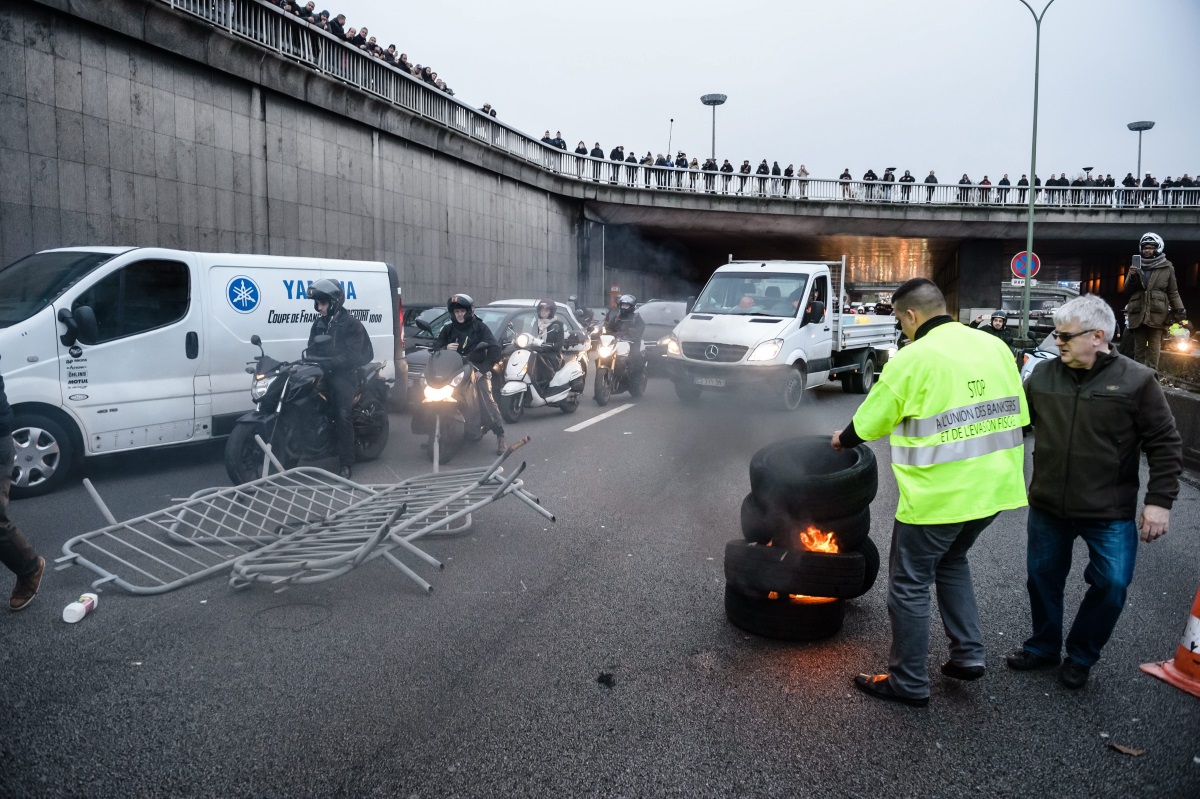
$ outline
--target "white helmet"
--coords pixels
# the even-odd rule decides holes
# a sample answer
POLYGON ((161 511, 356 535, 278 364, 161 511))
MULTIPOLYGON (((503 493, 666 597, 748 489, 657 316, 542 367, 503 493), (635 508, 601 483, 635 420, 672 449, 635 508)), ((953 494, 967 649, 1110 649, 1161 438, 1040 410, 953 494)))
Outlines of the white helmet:
POLYGON ((1139 247, 1149 244, 1153 244, 1156 248, 1158 254, 1162 254, 1165 249, 1164 241, 1161 237, 1154 233, 1148 232, 1141 237, 1139 247))

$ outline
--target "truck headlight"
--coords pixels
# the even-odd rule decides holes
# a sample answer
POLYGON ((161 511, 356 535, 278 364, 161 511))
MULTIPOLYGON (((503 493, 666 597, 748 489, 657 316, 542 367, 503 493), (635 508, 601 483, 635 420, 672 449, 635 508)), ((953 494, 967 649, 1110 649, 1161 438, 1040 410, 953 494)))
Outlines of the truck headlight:
POLYGON ((784 343, 783 339, 776 338, 759 344, 748 357, 747 361, 769 361, 775 359, 779 354, 784 343))
POLYGON ((251 392, 252 400, 257 403, 265 396, 271 384, 275 380, 275 376, 268 377, 263 375, 255 374, 251 392))
POLYGON ((658 344, 666 349, 667 353, 671 355, 681 355, 681 350, 679 342, 672 333, 671 334, 659 340, 658 344))

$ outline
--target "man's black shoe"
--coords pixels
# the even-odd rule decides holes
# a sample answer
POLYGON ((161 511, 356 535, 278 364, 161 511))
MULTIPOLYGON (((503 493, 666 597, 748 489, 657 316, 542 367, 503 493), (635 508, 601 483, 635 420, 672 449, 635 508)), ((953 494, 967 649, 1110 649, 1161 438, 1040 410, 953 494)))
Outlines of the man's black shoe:
POLYGON ((941 666, 941 673, 946 676, 954 679, 966 681, 972 681, 980 678, 984 676, 987 668, 983 665, 976 665, 964 666, 955 664, 952 662, 948 661, 941 666))
POLYGON ((867 674, 859 674, 854 679, 854 684, 856 688, 870 696, 887 701, 891 701, 917 707, 926 707, 929 701, 929 697, 910 697, 901 695, 895 692, 888 674, 871 675, 867 674))
POLYGON ((347 466, 341 466, 338 473, 339 477, 347 480, 351 478, 352 472, 351 467, 347 466))
POLYGON ((1012 652, 1006 656, 1006 663, 1009 668, 1020 671, 1049 668, 1059 665, 1060 657, 1049 658, 1041 656, 1022 648, 1012 652))
POLYGON ((1068 657, 1063 663, 1059 671, 1059 681, 1068 688, 1074 690, 1082 689, 1086 684, 1088 680, 1090 672, 1090 667, 1081 664, 1068 657))

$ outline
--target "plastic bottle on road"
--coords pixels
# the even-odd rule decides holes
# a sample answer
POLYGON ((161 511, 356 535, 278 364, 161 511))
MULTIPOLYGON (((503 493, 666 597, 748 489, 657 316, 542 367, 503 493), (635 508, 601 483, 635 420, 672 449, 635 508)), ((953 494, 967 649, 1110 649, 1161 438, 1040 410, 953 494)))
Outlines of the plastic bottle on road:
POLYGON ((71 603, 64 608, 63 615, 64 622, 73 623, 78 622, 93 611, 98 603, 98 595, 93 593, 84 593, 76 601, 71 603))

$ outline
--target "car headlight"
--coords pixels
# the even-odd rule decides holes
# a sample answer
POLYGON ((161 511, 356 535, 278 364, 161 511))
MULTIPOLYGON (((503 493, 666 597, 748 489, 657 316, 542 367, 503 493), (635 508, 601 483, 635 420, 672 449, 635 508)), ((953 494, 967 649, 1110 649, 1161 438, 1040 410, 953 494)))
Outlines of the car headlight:
POLYGON ((665 347, 668 354, 673 355, 681 355, 681 348, 679 343, 673 334, 663 337, 658 343, 661 346, 665 347))
POLYGON ((454 385, 447 385, 442 387, 436 388, 426 384, 424 388, 424 402, 432 402, 453 401, 454 385))
POLYGON ((275 380, 275 376, 268 377, 264 375, 256 374, 251 391, 252 400, 256 402, 260 401, 266 394, 271 384, 275 380))
POLYGON ((518 348, 527 349, 530 345, 531 340, 529 335, 525 333, 521 333, 515 338, 515 343, 518 348))
POLYGON ((748 357, 747 361, 769 361, 775 359, 778 355, 784 343, 783 339, 778 339, 769 340, 758 345, 748 357))

